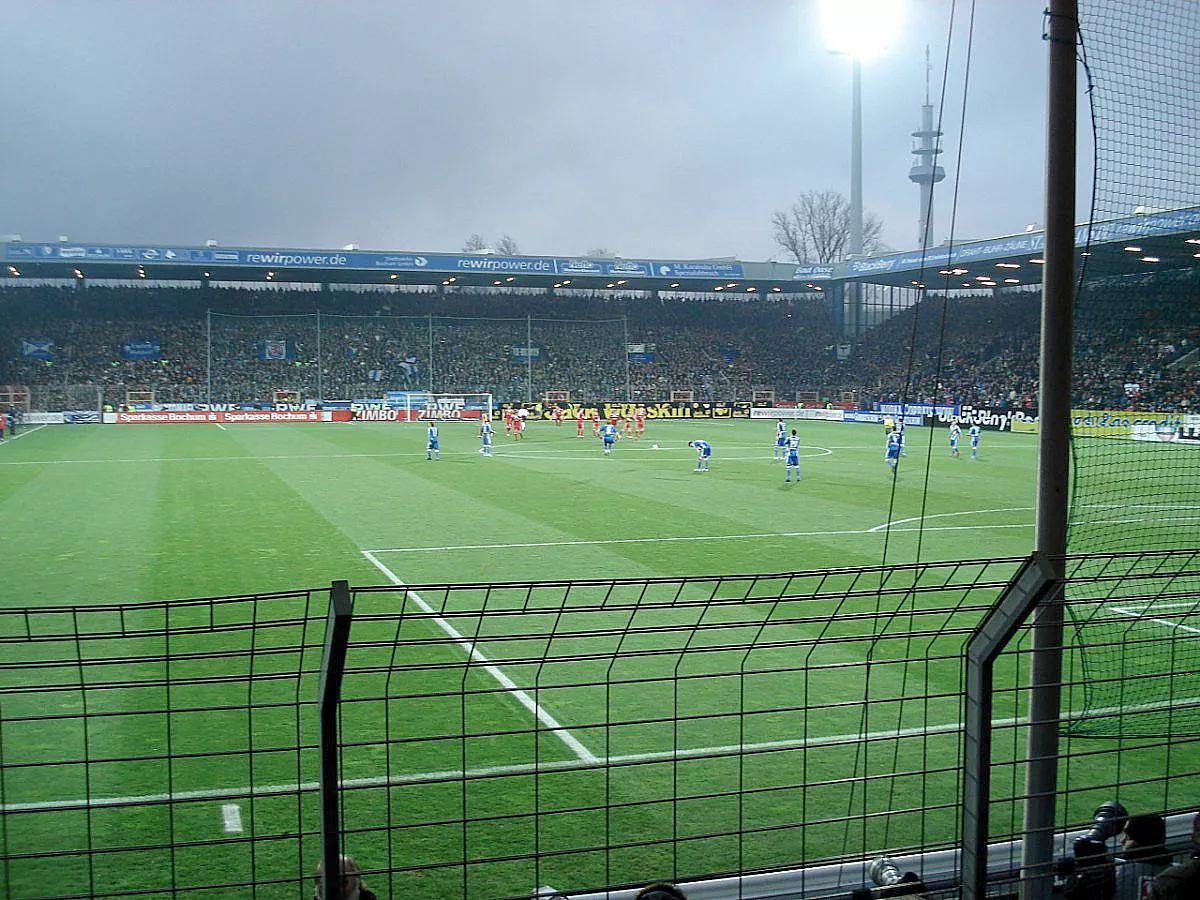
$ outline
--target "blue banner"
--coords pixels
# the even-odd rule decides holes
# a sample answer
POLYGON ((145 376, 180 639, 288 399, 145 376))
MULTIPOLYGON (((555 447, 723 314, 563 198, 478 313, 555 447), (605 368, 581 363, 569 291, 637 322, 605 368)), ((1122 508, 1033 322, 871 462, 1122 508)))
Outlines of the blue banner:
MULTIPOLYGON (((43 244, 16 242, 4 244, 3 259, 15 262, 61 262, 74 264, 135 263, 142 264, 306 269, 424 271, 505 276, 511 275, 588 276, 609 278, 644 277, 737 281, 746 278, 743 263, 732 261, 691 261, 528 256, 510 257, 485 254, 429 254, 409 252, 73 244, 67 243, 43 244)), ((845 275, 853 277, 921 268, 942 268, 946 265, 1028 253, 1041 253, 1044 247, 1044 234, 1039 231, 964 244, 953 249, 935 248, 854 260, 839 266, 802 264, 793 269, 792 280, 823 280, 845 275)), ((1078 226, 1074 235, 1077 247, 1089 240, 1100 242, 1200 230, 1200 206, 1078 226)))
POLYGON ((635 363, 651 363, 655 362, 657 358, 655 352, 629 352, 628 357, 629 361, 635 363))
POLYGON ((256 342, 256 355, 259 360, 291 360, 295 358, 295 347, 289 342, 284 340, 271 339, 256 342))
POLYGON ((510 257, 487 254, 431 254, 383 251, 326 251, 293 249, 148 247, 104 245, 46 244, 5 244, 5 258, 11 260, 82 262, 117 262, 162 265, 227 265, 265 268, 338 269, 385 269, 399 271, 428 271, 508 275, 586 275, 617 278, 636 277, 742 278, 744 274, 742 263, 537 257, 528 256, 510 257))
POLYGON ((123 344, 121 354, 125 359, 159 359, 161 355, 160 345, 158 341, 146 340, 128 341, 123 344))
POLYGON ((900 403, 875 403, 875 409, 884 415, 895 416, 903 415, 908 422, 910 417, 921 416, 943 416, 951 417, 959 415, 958 405, 909 403, 905 403, 902 410, 900 403))
POLYGON ((23 339, 21 349, 21 357, 28 359, 35 359, 47 361, 55 359, 54 346, 54 342, 47 339, 23 339))

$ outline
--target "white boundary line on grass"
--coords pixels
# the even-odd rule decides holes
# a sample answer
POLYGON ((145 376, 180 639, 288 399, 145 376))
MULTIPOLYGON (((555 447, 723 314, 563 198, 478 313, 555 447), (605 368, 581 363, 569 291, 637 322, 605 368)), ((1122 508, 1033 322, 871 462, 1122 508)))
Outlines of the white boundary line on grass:
MULTIPOLYGON (((383 787, 571 770, 597 770, 608 767, 672 761, 714 755, 763 751, 796 750, 870 740, 874 741, 954 733, 965 727, 960 722, 864 733, 858 732, 827 736, 613 755, 588 761, 581 758, 490 766, 467 769, 450 769, 400 775, 346 779, 340 783, 343 789, 383 787)), ((248 798, 315 792, 320 788, 317 781, 299 783, 221 788, 126 796, 0 804, 0 813, 55 811, 86 808, 91 809, 178 802, 248 798)), ((1124 707, 1108 707, 1092 711, 1093 715, 1145 712, 1200 705, 1200 696, 1171 700, 1124 707)), ((993 720, 993 727, 1012 728, 1028 725, 1026 717, 993 720)), ((1063 720, 1082 719, 1082 714, 1066 713, 1063 720)))
MULTIPOLYGON (((406 590, 406 594, 427 614, 431 616, 431 621, 456 642, 464 650, 471 661, 478 662, 509 693, 561 740, 581 761, 591 764, 599 762, 598 758, 552 715, 514 682, 469 640, 442 617, 414 591, 406 590)), ((377 559, 372 551, 363 549, 362 554, 396 586, 404 588, 404 582, 384 564, 377 559)))
POLYGON ((3 443, 9 443, 27 436, 46 427, 46 424, 40 424, 38 425, 33 425, 28 428, 14 434, 10 435, 4 439, 3 443))
POLYGON ((1146 617, 1144 613, 1153 607, 1153 602, 1140 611, 1123 606, 1113 606, 1109 607, 1112 611, 1135 619, 1140 623, 1147 622, 1162 625, 1170 629, 1177 630, 1193 634, 1200 634, 1200 628, 1195 627, 1172 621, 1155 617, 1146 617))
MULTIPOLYGON (((564 546, 595 546, 652 543, 719 541, 728 540, 746 540, 778 538, 871 535, 890 527, 897 532, 977 530, 1023 528, 1034 528, 1033 522, 1009 524, 950 525, 921 528, 897 528, 895 523, 887 523, 869 528, 825 531, 810 531, 727 534, 692 536, 663 536, 640 538, 557 541, 387 548, 372 550, 374 554, 399 553, 434 552, 458 550, 513 549, 564 546)), ((1007 508, 1003 509, 988 509, 933 515, 923 518, 988 514, 998 512, 1025 510, 1033 508, 1007 508)), ((921 516, 898 521, 904 523, 921 520, 921 516)))

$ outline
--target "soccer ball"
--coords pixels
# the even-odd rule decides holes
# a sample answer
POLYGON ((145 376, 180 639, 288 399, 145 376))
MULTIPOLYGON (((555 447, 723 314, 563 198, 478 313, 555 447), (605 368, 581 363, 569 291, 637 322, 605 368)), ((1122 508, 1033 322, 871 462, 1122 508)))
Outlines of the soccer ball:
POLYGON ((653 443, 652 446, 652 450, 657 450, 659 449, 659 445, 657 443, 653 443))

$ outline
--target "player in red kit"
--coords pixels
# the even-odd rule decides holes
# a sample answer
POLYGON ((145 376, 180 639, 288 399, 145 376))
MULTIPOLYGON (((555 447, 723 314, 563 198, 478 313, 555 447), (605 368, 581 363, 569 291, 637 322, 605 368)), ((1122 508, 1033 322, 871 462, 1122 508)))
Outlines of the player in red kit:
POLYGON ((598 408, 594 408, 592 412, 592 417, 593 435, 594 437, 599 435, 601 420, 600 412, 598 408))
POLYGON ((636 410, 634 416, 635 434, 633 439, 638 440, 644 435, 647 412, 644 406, 639 406, 636 410))
POLYGON ((586 419, 584 410, 581 406, 577 411, 576 415, 577 431, 577 437, 584 437, 585 417, 586 419))
POLYGON ((560 426, 562 423, 563 416, 561 407, 555 405, 552 411, 552 420, 556 426, 560 426))

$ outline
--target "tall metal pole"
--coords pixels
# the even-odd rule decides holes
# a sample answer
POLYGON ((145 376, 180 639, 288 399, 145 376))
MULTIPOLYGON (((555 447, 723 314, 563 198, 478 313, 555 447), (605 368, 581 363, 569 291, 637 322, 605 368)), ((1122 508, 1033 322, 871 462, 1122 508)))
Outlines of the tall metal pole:
MULTIPOLYGON (((1065 573, 1062 556, 1066 551, 1070 449, 1070 403, 1074 285, 1074 224, 1076 161, 1076 40, 1078 21, 1078 0, 1050 0, 1048 22, 1047 168, 1039 395, 1039 438, 1035 532, 1035 549, 1043 553, 1059 578, 1065 573)), ((1028 739, 1021 900, 1047 900, 1051 895, 1062 671, 1063 612, 1061 593, 1037 608, 1033 621, 1028 739)))
POLYGON ((206 330, 207 358, 206 381, 207 402, 211 408, 212 400, 212 317, 211 309, 206 310, 206 330))
POLYGON ((318 308, 316 315, 316 337, 317 359, 317 399, 318 403, 323 403, 323 382, 322 375, 323 367, 321 315, 318 308))
MULTIPOLYGON (((862 152, 862 101, 861 60, 855 55, 852 59, 852 102, 850 212, 849 235, 849 254, 853 257, 860 257, 863 252, 862 152)), ((849 282, 845 300, 847 306, 845 320, 849 327, 846 332, 847 337, 857 337, 861 329, 862 286, 857 282, 849 282)))
POLYGON ((626 393, 626 401, 632 403, 631 374, 629 360, 629 349, 628 316, 622 316, 623 330, 623 353, 625 369, 626 393))
POLYGON ((861 61, 856 55, 852 60, 852 109, 851 154, 850 219, 849 252, 856 256, 862 255, 863 249, 863 209, 862 186, 862 108, 861 61))
POLYGON ((531 315, 527 315, 527 335, 526 342, 527 376, 526 402, 532 403, 533 393, 533 359, 532 348, 532 319, 531 315))
POLYGON ((427 382, 427 391, 433 393, 435 389, 434 382, 434 344, 432 314, 428 314, 428 348, 429 364, 427 382))

